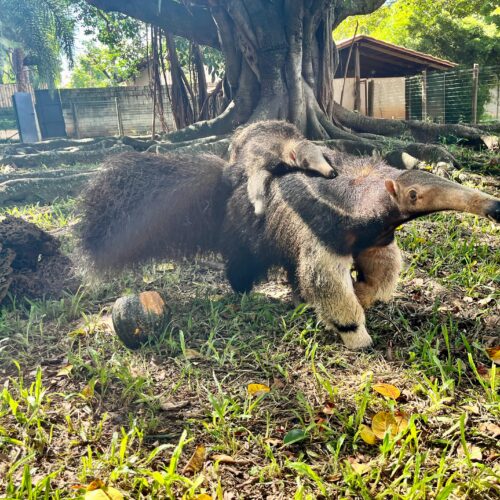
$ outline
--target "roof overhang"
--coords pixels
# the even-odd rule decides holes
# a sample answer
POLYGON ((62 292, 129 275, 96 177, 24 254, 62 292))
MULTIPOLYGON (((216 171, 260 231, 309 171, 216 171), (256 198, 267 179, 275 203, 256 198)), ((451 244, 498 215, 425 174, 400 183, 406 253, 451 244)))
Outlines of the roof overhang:
POLYGON ((338 79, 344 75, 351 44, 353 46, 347 76, 354 77, 355 73, 355 48, 359 49, 360 63, 360 78, 367 78, 408 76, 417 74, 425 70, 435 70, 440 71, 452 69, 458 64, 420 52, 412 50, 365 35, 357 35, 356 37, 344 40, 336 43, 339 54, 339 66, 335 75, 338 79))

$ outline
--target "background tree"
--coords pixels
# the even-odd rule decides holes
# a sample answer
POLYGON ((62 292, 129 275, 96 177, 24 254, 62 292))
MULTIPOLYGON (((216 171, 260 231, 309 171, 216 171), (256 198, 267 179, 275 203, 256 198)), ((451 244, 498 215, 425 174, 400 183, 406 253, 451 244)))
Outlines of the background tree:
MULTIPOLYGON (((373 12, 384 4, 384 0, 284 0, 273 2, 261 0, 133 0, 126 2, 115 0, 86 0, 91 4, 106 11, 116 11, 158 26, 171 34, 181 36, 194 42, 221 50, 225 58, 227 87, 230 103, 219 117, 182 129, 169 137, 176 140, 187 140, 211 135, 226 134, 242 123, 263 119, 283 118, 293 122, 310 138, 352 141, 358 149, 372 147, 383 142, 382 135, 395 137, 408 136, 418 141, 438 141, 440 137, 449 134, 480 142, 483 132, 471 127, 391 120, 378 120, 348 111, 334 103, 331 81, 337 62, 331 31, 349 16, 373 12), (352 132, 373 134, 360 136, 352 132)), ((422 152, 429 149, 416 147, 415 151, 422 152)))
MULTIPOLYGON (((473 90, 471 68, 476 62, 480 67, 478 102, 478 116, 483 113, 485 105, 490 98, 490 89, 497 86, 500 75, 500 29, 500 8, 496 7, 494 2, 479 0, 397 0, 382 7, 372 14, 349 18, 335 30, 334 36, 339 39, 351 37, 357 24, 359 33, 370 35, 380 39, 414 49, 458 63, 460 68, 446 80, 452 87, 452 92, 445 93, 446 122, 454 123, 472 120, 471 102, 473 90)), ((443 73, 437 72, 428 76, 429 92, 443 93, 444 86, 443 73)), ((412 109, 418 112, 421 96, 421 82, 415 79, 411 84, 413 93, 412 109)))
POLYGON ((147 71, 150 81, 151 91, 154 101, 155 123, 160 122, 166 132, 166 123, 163 107, 165 95, 171 102, 171 106, 176 123, 179 128, 193 123, 196 119, 213 117, 220 112, 219 103, 215 96, 209 96, 205 71, 206 66, 212 79, 223 77, 223 56, 217 49, 196 44, 181 37, 171 35, 159 28, 129 17, 118 12, 106 12, 96 8, 81 0, 72 0, 79 22, 86 35, 90 35, 93 41, 88 43, 83 54, 79 57, 75 68, 72 72, 70 85, 74 87, 105 86, 114 86, 135 78, 142 72, 147 71), (171 89, 165 89, 164 85, 167 80, 174 82, 171 89))
POLYGON ((121 84, 126 81, 132 79, 138 75, 141 65, 146 62, 146 51, 145 46, 134 44, 121 45, 115 48, 90 41, 85 43, 83 52, 79 55, 71 72, 70 87, 78 88, 99 87, 115 86, 121 84))
POLYGON ((22 87, 26 86, 24 66, 35 67, 37 79, 52 88, 59 79, 61 70, 61 54, 65 55, 71 63, 73 59, 74 31, 74 20, 69 10, 66 0, 0 0, 0 10, 2 17, 0 24, 1 38, 9 42, 3 44, 3 49, 13 53, 12 63, 18 84, 22 87))
POLYGON ((500 8, 496 7, 496 2, 481 0, 399 0, 387 4, 371 14, 349 18, 334 31, 334 38, 339 39, 352 37, 356 23, 359 23, 358 33, 370 35, 383 40, 421 51, 456 62, 463 66, 471 67, 475 63, 485 66, 497 65, 500 58, 500 8))

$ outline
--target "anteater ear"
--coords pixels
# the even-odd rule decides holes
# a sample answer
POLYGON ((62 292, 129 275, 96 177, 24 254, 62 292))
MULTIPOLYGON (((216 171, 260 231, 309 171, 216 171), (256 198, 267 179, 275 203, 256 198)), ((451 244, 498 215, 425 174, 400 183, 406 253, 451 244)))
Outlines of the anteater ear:
POLYGON ((397 198, 397 185, 395 181, 391 179, 386 179, 385 181, 385 185, 386 189, 392 197, 397 198))
POLYGON ((290 158, 294 163, 296 160, 296 154, 294 150, 292 149, 289 154, 290 154, 290 158))

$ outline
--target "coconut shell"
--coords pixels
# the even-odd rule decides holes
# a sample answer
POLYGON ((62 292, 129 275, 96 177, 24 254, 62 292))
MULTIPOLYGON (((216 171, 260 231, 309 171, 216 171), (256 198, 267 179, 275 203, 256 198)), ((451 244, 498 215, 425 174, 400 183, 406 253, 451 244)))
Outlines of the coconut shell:
POLYGON ((127 347, 134 349, 138 348, 147 341, 155 334, 160 333, 162 328, 167 322, 169 318, 169 310, 162 298, 156 291, 148 291, 135 295, 123 296, 116 300, 112 310, 112 320, 115 332, 127 347))

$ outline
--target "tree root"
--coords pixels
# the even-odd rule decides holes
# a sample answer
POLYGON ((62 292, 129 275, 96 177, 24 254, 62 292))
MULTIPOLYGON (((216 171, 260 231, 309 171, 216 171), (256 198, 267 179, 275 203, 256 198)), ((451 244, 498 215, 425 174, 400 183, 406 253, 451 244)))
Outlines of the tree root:
POLYGON ((231 133, 239 124, 245 122, 240 117, 236 110, 235 104, 233 101, 221 115, 213 119, 199 122, 177 131, 170 133, 165 136, 166 140, 173 143, 190 141, 211 136, 224 135, 231 133))
POLYGON ((132 147, 124 145, 117 144, 107 149, 96 149, 92 148, 83 150, 67 151, 63 150, 55 151, 51 150, 49 151, 35 152, 31 154, 16 154, 3 156, 1 160, 3 164, 15 166, 21 168, 29 168, 36 167, 43 165, 51 167, 61 165, 69 165, 79 163, 95 163, 110 155, 117 154, 132 150, 132 147))
POLYGON ((498 148, 499 144, 498 137, 489 135, 479 128, 469 126, 460 124, 438 124, 421 121, 384 119, 379 119, 365 116, 361 114, 352 112, 335 103, 335 114, 342 124, 356 132, 374 134, 390 137, 409 137, 419 142, 438 142, 443 139, 449 139, 456 143, 457 138, 463 140, 470 145, 475 146, 484 146, 490 149, 498 148))
POLYGON ((8 180, 0 183, 0 205, 36 203, 39 202, 46 203, 50 203, 58 198, 78 195, 82 187, 91 177, 96 170, 92 170, 87 172, 70 174, 57 177, 52 176, 48 177, 34 177, 8 180))

